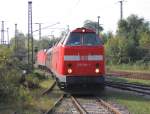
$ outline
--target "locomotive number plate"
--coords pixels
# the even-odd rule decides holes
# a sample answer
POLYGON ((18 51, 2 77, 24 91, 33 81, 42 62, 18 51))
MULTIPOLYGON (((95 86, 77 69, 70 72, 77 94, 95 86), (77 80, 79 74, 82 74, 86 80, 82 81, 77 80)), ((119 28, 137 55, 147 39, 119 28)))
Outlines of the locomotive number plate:
POLYGON ((78 63, 77 66, 80 67, 87 67, 92 66, 90 64, 82 63, 78 63))
POLYGON ((88 56, 80 56, 80 60, 83 61, 84 61, 88 60, 88 56))

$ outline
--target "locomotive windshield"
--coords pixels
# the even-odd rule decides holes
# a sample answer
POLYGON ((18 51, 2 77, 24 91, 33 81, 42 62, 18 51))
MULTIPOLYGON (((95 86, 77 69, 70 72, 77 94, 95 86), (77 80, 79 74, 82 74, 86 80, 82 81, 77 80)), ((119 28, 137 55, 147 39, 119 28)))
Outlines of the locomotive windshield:
POLYGON ((75 46, 85 45, 86 46, 93 46, 94 44, 94 46, 102 44, 101 39, 94 33, 71 33, 68 38, 66 44, 66 45, 75 46))

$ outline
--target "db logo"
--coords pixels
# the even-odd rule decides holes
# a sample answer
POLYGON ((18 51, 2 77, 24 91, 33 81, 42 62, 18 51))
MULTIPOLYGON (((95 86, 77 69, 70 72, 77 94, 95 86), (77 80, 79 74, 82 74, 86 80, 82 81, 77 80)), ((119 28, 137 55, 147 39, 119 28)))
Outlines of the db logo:
POLYGON ((83 61, 88 60, 88 57, 86 56, 80 56, 80 60, 83 61))

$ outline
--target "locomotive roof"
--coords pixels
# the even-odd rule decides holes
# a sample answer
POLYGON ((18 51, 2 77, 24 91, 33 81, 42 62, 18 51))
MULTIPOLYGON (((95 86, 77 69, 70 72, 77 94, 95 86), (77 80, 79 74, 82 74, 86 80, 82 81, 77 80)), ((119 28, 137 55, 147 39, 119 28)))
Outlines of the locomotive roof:
POLYGON ((94 33, 96 32, 92 30, 84 27, 80 28, 78 28, 70 32, 79 32, 83 33, 85 32, 88 33, 86 32, 94 33))

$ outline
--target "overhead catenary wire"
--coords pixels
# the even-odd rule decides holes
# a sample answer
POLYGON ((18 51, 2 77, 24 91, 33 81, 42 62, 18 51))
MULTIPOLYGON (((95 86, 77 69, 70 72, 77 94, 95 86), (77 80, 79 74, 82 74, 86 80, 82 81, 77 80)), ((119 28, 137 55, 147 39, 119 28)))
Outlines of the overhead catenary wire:
MULTIPOLYGON (((57 22, 58 23, 52 24, 52 25, 46 26, 41 28, 33 31, 33 35, 35 32, 38 32, 39 30, 42 31, 46 29, 58 29, 61 30, 62 29, 62 30, 65 30, 65 28, 51 28, 53 26, 57 25, 57 24, 60 24, 60 22, 57 22)), ((68 15, 64 17, 68 17, 68 16, 71 16, 73 14, 73 12, 77 6, 79 5, 80 2, 80 0, 77 0, 73 6, 69 10, 67 10, 67 12, 65 13, 65 15, 68 15)), ((39 32, 39 35, 41 35, 41 32, 39 32)), ((41 39, 41 36, 38 37, 41 39)), ((39 25, 39 26, 41 26, 39 25)), ((39 24, 39 23, 38 23, 39 24)), ((35 36, 35 35, 34 35, 35 36)))
MULTIPOLYGON (((69 8, 65 14, 63 15, 67 18, 65 19, 69 19, 69 17, 71 17, 77 7, 80 3, 81 0, 77 0, 75 4, 70 8, 69 8)), ((68 24, 67 27, 68 29, 68 24)))
POLYGON ((41 24, 43 23, 35 23, 33 24, 38 24, 39 26, 39 31, 38 29, 39 33, 39 40, 41 40, 41 24))
MULTIPOLYGON (((41 28, 41 30, 45 29, 49 29, 48 28, 58 24, 60 24, 60 22, 58 22, 56 23, 51 25, 41 28)), ((33 33, 39 31, 39 29, 34 31, 33 32, 33 33)))

